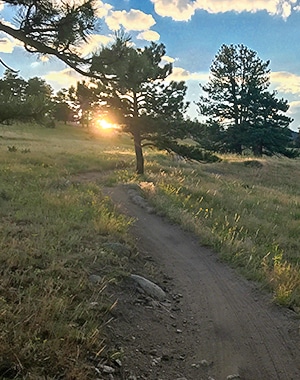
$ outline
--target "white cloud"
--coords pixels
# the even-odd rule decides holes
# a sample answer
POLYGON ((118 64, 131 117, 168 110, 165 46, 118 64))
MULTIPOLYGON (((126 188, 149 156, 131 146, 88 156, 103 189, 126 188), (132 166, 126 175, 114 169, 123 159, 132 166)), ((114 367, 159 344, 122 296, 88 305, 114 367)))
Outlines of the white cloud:
POLYGON ((145 31, 149 29, 156 23, 152 15, 143 12, 132 8, 129 12, 124 11, 115 11, 111 12, 109 16, 107 16, 105 20, 108 26, 112 30, 118 30, 123 26, 126 30, 131 31, 129 30, 136 31, 145 31))
MULTIPOLYGON (((7 36, 7 34, 3 32, 0 32, 0 52, 5 53, 12 53, 15 47, 22 46, 24 45, 18 40, 17 40, 10 36, 7 36)), ((4 24, 3 20, 0 21, 4 24)))
POLYGON ((39 57, 39 60, 44 63, 48 62, 49 61, 49 57, 47 55, 43 55, 39 57))
POLYGON ((4 2, 2 1, 0 1, 0 12, 4 7, 4 2))
POLYGON ((300 113, 300 100, 298 101, 292 101, 289 103, 290 107, 289 110, 289 114, 293 115, 299 113, 300 113))
POLYGON ((286 19, 291 15, 292 8, 291 5, 292 4, 286 1, 282 4, 282 16, 285 20, 286 19))
POLYGON ((192 1, 188 0, 151 0, 154 5, 155 12, 159 15, 165 17, 170 17, 176 21, 187 21, 194 15, 196 8, 196 3, 192 1))
POLYGON ((85 78, 72 69, 70 68, 66 68, 66 69, 59 71, 52 71, 47 74, 43 76, 45 80, 50 82, 50 84, 55 86, 55 87, 59 86, 64 87, 69 87, 72 85, 76 85, 77 82, 85 78))
POLYGON ((34 62, 30 64, 30 67, 33 68, 37 68, 40 64, 40 62, 34 62))
MULTIPOLYGON (((104 1, 99 0, 95 0, 94 5, 95 13, 96 17, 101 18, 106 17, 109 12, 109 11, 114 8, 109 4, 102 2, 104 1)), ((81 6, 87 0, 53 0, 55 6, 63 6, 67 5, 74 6, 81 6)))
POLYGON ((166 55, 161 58, 161 59, 166 62, 169 63, 174 63, 175 61, 175 59, 166 55))
POLYGON ((155 31, 149 30, 145 31, 144 31, 138 34, 137 39, 139 39, 149 41, 158 41, 160 38, 160 34, 155 31))
POLYGON ((291 129, 298 132, 300 129, 299 118, 300 120, 300 99, 299 101, 295 100, 297 101, 290 101, 289 104, 290 107, 287 113, 290 117, 294 119, 294 121, 290 126, 291 129))
POLYGON ((192 73, 185 69, 180 67, 173 67, 173 71, 172 72, 167 78, 168 81, 187 81, 191 80, 196 81, 207 81, 209 77, 209 73, 205 72, 201 73, 202 72, 197 73, 197 72, 192 73))
POLYGON ((4 38, 0 38, 0 52, 5 53, 12 53, 14 49, 17 45, 14 41, 6 37, 2 37, 4 38))
POLYGON ((0 20, 3 25, 6 25, 10 27, 15 28, 15 26, 10 22, 6 20, 2 19, 0 20))
POLYGON ((47 55, 42 55, 37 58, 37 61, 31 63, 30 66, 30 67, 35 68, 39 67, 42 64, 49 62, 50 59, 49 58, 47 55))
POLYGON ((297 2, 297 0, 242 0, 240 1, 232 0, 159 0, 151 0, 154 5, 154 8, 157 14, 164 17, 170 17, 176 21, 188 21, 194 14, 198 10, 203 10, 212 13, 223 13, 231 11, 240 13, 243 12, 249 12, 254 13, 260 11, 265 11, 271 15, 276 15, 280 16, 284 19, 287 19, 291 14, 293 9, 297 11, 299 10, 299 6, 294 6, 297 2))
POLYGON ((184 81, 188 80, 190 76, 190 72, 182 68, 178 67, 174 67, 171 74, 167 77, 167 80, 171 81, 184 81))
POLYGON ((100 49, 101 47, 106 45, 112 41, 114 39, 110 36, 101 35, 97 34, 93 34, 88 37, 87 42, 81 44, 78 48, 79 54, 84 57, 100 49))
POLYGON ((98 0, 95 5, 96 11, 96 15, 98 18, 102 18, 107 16, 110 10, 114 9, 113 8, 110 4, 103 3, 102 1, 98 0))
POLYGON ((299 94, 300 96, 300 76, 298 75, 282 71, 284 72, 272 72, 270 75, 270 79, 272 84, 275 88, 277 90, 280 92, 284 93, 299 94))

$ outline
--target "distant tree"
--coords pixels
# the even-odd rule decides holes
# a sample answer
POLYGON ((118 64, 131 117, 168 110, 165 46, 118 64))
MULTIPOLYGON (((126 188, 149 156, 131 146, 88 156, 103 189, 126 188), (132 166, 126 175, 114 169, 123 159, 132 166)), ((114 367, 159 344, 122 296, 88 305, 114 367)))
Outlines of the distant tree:
POLYGON ((194 140, 198 142, 201 147, 207 151, 217 152, 224 153, 224 146, 223 148, 224 143, 223 139, 224 129, 220 128, 219 124, 215 122, 207 123, 200 122, 197 120, 192 121, 188 121, 191 123, 190 129, 190 133, 193 137, 194 140))
POLYGON ((114 45, 102 50, 99 55, 94 57, 91 70, 103 72, 113 79, 99 86, 99 93, 105 104, 105 111, 113 121, 123 125, 124 132, 129 132, 133 137, 136 159, 136 171, 139 175, 144 173, 144 164, 143 147, 147 145, 155 146, 159 148, 177 152, 187 157, 195 159, 199 157, 199 151, 195 145, 192 149, 187 149, 178 143, 178 139, 184 139, 188 134, 184 118, 188 103, 184 100, 187 88, 184 82, 165 82, 166 77, 172 72, 172 64, 162 64, 162 58, 165 54, 165 45, 152 43, 143 49, 138 49, 127 43, 126 47, 117 39, 114 45), (120 49, 122 49, 123 58, 121 63, 117 58, 120 54, 120 49), (110 62, 110 65, 102 66, 105 61, 110 62))
POLYGON ((246 131, 244 145, 250 147, 255 156, 281 154, 289 156, 292 153, 286 148, 290 145, 291 135, 290 130, 288 127, 292 120, 284 114, 288 109, 289 107, 287 100, 276 98, 276 94, 265 91, 260 93, 256 101, 253 99, 250 109, 251 110, 246 131))
POLYGON ((16 73, 6 70, 2 79, 0 79, 0 123, 7 122, 11 120, 32 120, 44 122, 46 117, 50 115, 52 107, 52 87, 40 78, 35 77, 26 81, 16 73))
POLYGON ((26 81, 19 77, 18 74, 13 72, 9 70, 6 70, 3 76, 0 80, 0 123, 7 123, 14 118, 18 119, 23 111, 23 104, 25 95, 26 85, 26 81))
POLYGON ((98 103, 100 102, 99 95, 99 85, 95 84, 95 81, 84 81, 77 82, 76 86, 71 85, 69 89, 63 89, 58 92, 54 98, 55 104, 55 112, 62 112, 60 117, 64 117, 68 119, 68 115, 74 120, 80 122, 82 127, 89 127, 91 121, 94 117, 94 115, 98 108, 98 103), (65 112, 65 115, 62 114, 65 112))
POLYGON ((76 90, 74 92, 74 99, 78 109, 80 118, 81 125, 89 128, 91 119, 92 119, 95 106, 99 103, 98 90, 98 86, 93 83, 89 83, 85 81, 80 81, 82 82, 77 82, 76 90))
POLYGON ((298 132, 296 137, 295 140, 295 146, 296 148, 300 148, 300 128, 298 128, 298 132))
POLYGON ((201 86, 206 95, 200 97, 198 104, 200 114, 208 117, 207 126, 218 126, 220 132, 216 134, 216 140, 220 145, 220 150, 241 154, 245 149, 249 149, 257 156, 264 154, 290 154, 286 148, 289 142, 289 133, 288 126, 293 120, 285 115, 289 107, 286 100, 276 98, 276 92, 269 92, 269 61, 264 62, 258 57, 257 53, 243 45, 222 45, 211 66, 211 76, 207 85, 201 86))
POLYGON ((30 119, 44 123, 48 125, 52 116, 52 110, 53 104, 52 100, 53 90, 51 86, 44 80, 35 76, 34 78, 30 78, 27 82, 25 103, 24 105, 27 110, 24 116, 30 119))
POLYGON ((70 95, 69 91, 67 89, 63 88, 64 89, 59 90, 53 98, 53 109, 52 113, 55 120, 62 121, 66 124, 68 122, 74 121, 75 114, 75 110, 73 109, 72 104, 73 99, 70 95))

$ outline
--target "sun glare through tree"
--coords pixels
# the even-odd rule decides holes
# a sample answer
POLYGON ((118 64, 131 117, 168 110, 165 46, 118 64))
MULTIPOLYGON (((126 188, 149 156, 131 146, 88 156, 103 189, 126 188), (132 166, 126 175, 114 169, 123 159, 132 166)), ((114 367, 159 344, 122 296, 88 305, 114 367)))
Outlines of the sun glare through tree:
POLYGON ((119 126, 108 121, 104 119, 101 119, 97 121, 98 126, 102 129, 105 130, 119 129, 119 126))
POLYGON ((99 119, 95 122, 95 126, 98 132, 105 135, 109 136, 117 134, 120 130, 120 125, 113 123, 106 119, 99 119))

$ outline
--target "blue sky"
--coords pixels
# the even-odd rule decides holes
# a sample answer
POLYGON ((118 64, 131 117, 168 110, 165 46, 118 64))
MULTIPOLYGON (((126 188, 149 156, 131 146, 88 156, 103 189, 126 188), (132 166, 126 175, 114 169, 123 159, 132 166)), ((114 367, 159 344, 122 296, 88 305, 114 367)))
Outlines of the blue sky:
MULTIPOLYGON (((278 91, 278 96, 289 100, 290 108, 287 114, 295 119, 290 128, 297 131, 300 126, 300 0, 135 0, 97 0, 99 27, 91 37, 89 43, 81 47, 82 55, 86 54, 111 41, 115 30, 123 27, 132 37, 132 41, 139 47, 145 46, 151 41, 164 43, 167 51, 165 60, 173 62, 173 79, 186 80, 188 85, 188 100, 193 102, 198 100, 200 92, 199 83, 207 83, 211 63, 222 44, 241 43, 256 51, 262 60, 270 60, 271 78, 271 89, 278 91)), ((7 64, 20 71, 20 75, 25 78, 41 76, 56 89, 67 87, 82 79, 64 64, 51 57, 40 57, 27 53, 20 44, 4 34, 0 34, 0 56, 7 64)), ((12 10, 0 3, 1 19, 12 22, 12 10)), ((188 112, 191 117, 197 116, 196 108, 193 104, 188 112)), ((79 3, 83 0, 67 0, 79 3)), ((4 68, 0 68, 1 75, 4 68)))

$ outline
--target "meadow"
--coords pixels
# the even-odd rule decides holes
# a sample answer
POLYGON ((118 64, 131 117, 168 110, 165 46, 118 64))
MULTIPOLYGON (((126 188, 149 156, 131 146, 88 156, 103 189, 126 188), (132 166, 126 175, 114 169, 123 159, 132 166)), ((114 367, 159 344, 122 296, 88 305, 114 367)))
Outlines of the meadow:
POLYGON ((133 221, 119 214, 109 199, 102 194, 102 187, 124 183, 136 184, 159 213, 198 235, 200 243, 214 249, 221 259, 229 263, 251 280, 259 281, 262 289, 271 292, 275 303, 300 311, 300 160, 273 158, 254 159, 249 157, 223 156, 221 162, 206 164, 176 160, 166 153, 153 150, 145 150, 145 174, 142 178, 135 175, 135 160, 131 140, 125 136, 102 134, 72 126, 61 125, 52 130, 35 125, 19 124, 0 127, 0 266, 1 270, 0 293, 0 377, 24 379, 88 378, 94 375, 94 363, 108 357, 121 354, 112 349, 106 330, 116 300, 110 286, 122 280, 131 270, 131 265, 138 255, 128 229, 133 221), (83 180, 86 173, 94 173, 89 180, 83 180), (97 276, 97 282, 91 281, 91 275, 97 276), (113 248, 122 245, 122 252, 113 248))

